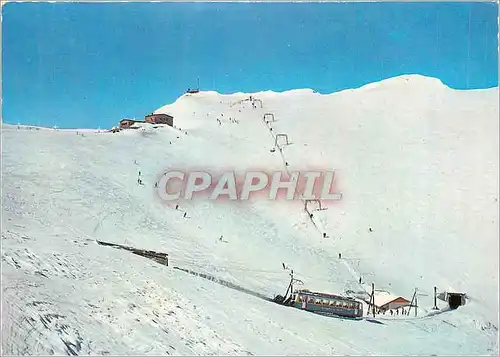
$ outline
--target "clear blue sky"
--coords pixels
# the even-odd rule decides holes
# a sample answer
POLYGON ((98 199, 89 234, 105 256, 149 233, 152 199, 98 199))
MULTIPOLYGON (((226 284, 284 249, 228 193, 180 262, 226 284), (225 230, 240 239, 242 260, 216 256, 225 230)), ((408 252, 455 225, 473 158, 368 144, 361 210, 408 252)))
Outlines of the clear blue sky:
POLYGON ((101 3, 8 3, 3 9, 3 120, 7 122, 71 128, 110 127, 126 116, 140 118, 161 106, 172 102, 190 87, 195 87, 199 75, 202 90, 215 90, 223 93, 312 88, 324 94, 406 73, 417 73, 440 78, 446 84, 456 89, 493 87, 498 85, 497 3, 279 3, 101 3))

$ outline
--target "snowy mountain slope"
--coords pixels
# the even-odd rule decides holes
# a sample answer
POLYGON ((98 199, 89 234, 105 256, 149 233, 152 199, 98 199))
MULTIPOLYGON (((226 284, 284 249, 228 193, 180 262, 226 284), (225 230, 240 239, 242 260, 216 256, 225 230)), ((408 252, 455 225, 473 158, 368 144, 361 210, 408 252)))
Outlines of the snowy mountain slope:
MULTIPOLYGON (((430 293, 434 285, 461 291, 475 290, 487 300, 487 308, 497 311, 498 257, 498 89, 464 92, 451 90, 435 79, 418 76, 403 76, 352 90, 325 96, 306 90, 283 93, 257 93, 264 103, 264 108, 253 115, 255 122, 266 113, 275 113, 274 132, 287 134, 293 144, 282 149, 291 169, 302 170, 310 166, 337 170, 338 186, 346 199, 323 212, 329 219, 328 235, 345 238, 329 246, 337 250, 354 249, 352 254, 361 259, 366 271, 381 270, 380 261, 389 262, 394 254, 403 255, 399 261, 406 265, 410 260, 415 268, 408 277, 408 286, 403 290, 410 291, 416 286, 430 293), (459 263, 466 273, 483 279, 465 278, 455 269, 459 263), (395 249, 394 244, 405 246, 411 245, 412 249, 395 249), (431 261, 435 271, 426 268, 431 261), (443 260, 443 252, 452 257, 443 260), (370 265, 368 254, 375 258, 370 265), (479 261, 470 257, 482 257, 479 261), (451 260, 458 264, 446 264, 451 260)), ((181 118, 189 118, 189 113, 182 111, 194 100, 202 102, 206 98, 184 97, 177 102, 158 111, 178 110, 181 118)), ((382 281, 383 285, 391 284, 392 271, 399 269, 391 262, 382 281)), ((201 126, 202 113, 198 116, 194 116, 181 125, 201 126)), ((245 123, 246 117, 233 109, 229 113, 245 123)), ((271 137, 267 142, 269 149, 274 145, 271 137)), ((204 131, 211 129, 209 119, 204 131)), ((291 217, 286 210, 282 217, 291 217)), ((262 135, 267 128, 261 124, 262 135)), ((213 106, 206 111, 213 112, 213 106)))
POLYGON ((172 128, 78 135, 70 131, 26 130, 4 124, 2 248, 3 333, 2 344, 3 353, 26 353, 131 354, 497 354, 498 238, 498 89, 468 92, 453 91, 434 79, 406 75, 357 89, 324 96, 305 89, 281 93, 265 92, 250 94, 263 102, 249 102, 249 94, 221 95, 210 91, 184 96, 157 111, 174 114, 177 130, 172 128), (179 209, 158 199, 153 185, 166 169, 284 169, 284 160, 292 171, 314 167, 337 170, 337 183, 343 199, 328 205, 328 210, 314 212, 315 229, 299 202, 229 202, 199 201, 181 202, 179 209), (172 268, 176 266, 211 275, 262 295, 284 294, 289 276, 282 263, 289 265, 308 288, 337 293, 370 289, 369 283, 410 299, 415 287, 428 296, 419 296, 419 317, 378 317, 385 325, 325 318, 281 306, 172 268), (450 288, 469 293, 471 299, 460 309, 430 316, 433 285, 444 291, 450 288), (125 251, 97 245, 95 239, 169 253, 169 268, 125 251), (270 153, 274 143, 270 125, 275 133, 287 133, 292 144, 270 153), (276 122, 265 124, 262 119, 265 113, 275 113, 276 122), (136 185, 140 169, 145 186, 136 185), (321 238, 326 229, 329 238, 321 238))

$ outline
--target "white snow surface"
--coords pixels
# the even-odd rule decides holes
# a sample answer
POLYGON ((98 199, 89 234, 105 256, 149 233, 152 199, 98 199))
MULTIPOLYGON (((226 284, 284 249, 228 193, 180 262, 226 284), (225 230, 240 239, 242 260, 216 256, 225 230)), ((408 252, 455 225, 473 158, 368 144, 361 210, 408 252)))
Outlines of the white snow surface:
POLYGON ((2 354, 283 355, 499 355, 498 344, 498 205, 499 119, 498 88, 470 91, 451 90, 436 79, 409 74, 351 90, 325 95, 306 89, 277 93, 271 91, 226 95, 210 92, 182 95, 176 102, 155 111, 173 115, 175 128, 143 126, 139 129, 110 133, 88 129, 82 137, 70 130, 34 129, 2 124, 2 354), (342 200, 325 204, 327 210, 313 210, 315 227, 299 201, 181 201, 179 208, 160 200, 153 186, 166 169, 247 169, 284 170, 285 160, 291 171, 312 168, 336 171, 337 190, 342 193, 342 200), (176 270, 173 266, 211 275, 268 298, 285 292, 290 276, 281 263, 290 267, 309 290, 338 294, 370 292, 373 281, 376 290, 410 300, 417 287, 418 315, 400 316, 376 315, 377 323, 325 317, 272 303, 246 292, 176 270), (169 267, 126 251, 98 245, 96 240, 169 253, 169 267), (466 305, 450 312, 445 302, 438 300, 439 311, 432 310, 434 285, 441 291, 466 292, 466 305), (286 133, 291 143, 272 153, 273 133, 286 133), (262 120, 265 113, 274 113, 275 121, 267 124, 262 120), (248 96, 261 100, 253 108, 248 96), (145 185, 137 185, 138 170, 145 185))

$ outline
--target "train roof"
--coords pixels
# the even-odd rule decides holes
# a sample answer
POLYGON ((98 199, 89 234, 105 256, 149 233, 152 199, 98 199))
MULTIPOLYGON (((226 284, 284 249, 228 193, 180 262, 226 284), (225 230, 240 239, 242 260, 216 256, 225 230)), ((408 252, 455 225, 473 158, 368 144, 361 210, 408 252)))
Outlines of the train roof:
POLYGON ((314 292, 307 290, 299 290, 295 292, 301 294, 305 294, 313 296, 329 298, 333 298, 347 300, 354 300, 354 301, 356 300, 350 297, 345 297, 338 295, 331 294, 318 292, 314 292))

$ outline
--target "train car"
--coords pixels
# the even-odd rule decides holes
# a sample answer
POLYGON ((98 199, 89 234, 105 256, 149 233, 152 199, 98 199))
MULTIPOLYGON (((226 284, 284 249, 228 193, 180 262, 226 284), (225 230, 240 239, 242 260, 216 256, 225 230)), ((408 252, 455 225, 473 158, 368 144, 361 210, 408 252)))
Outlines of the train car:
POLYGON ((336 316, 359 319, 363 316, 363 307, 362 303, 352 298, 345 297, 329 294, 307 291, 309 290, 298 290, 300 291, 295 291, 291 297, 290 305, 296 308, 327 316, 336 316))

